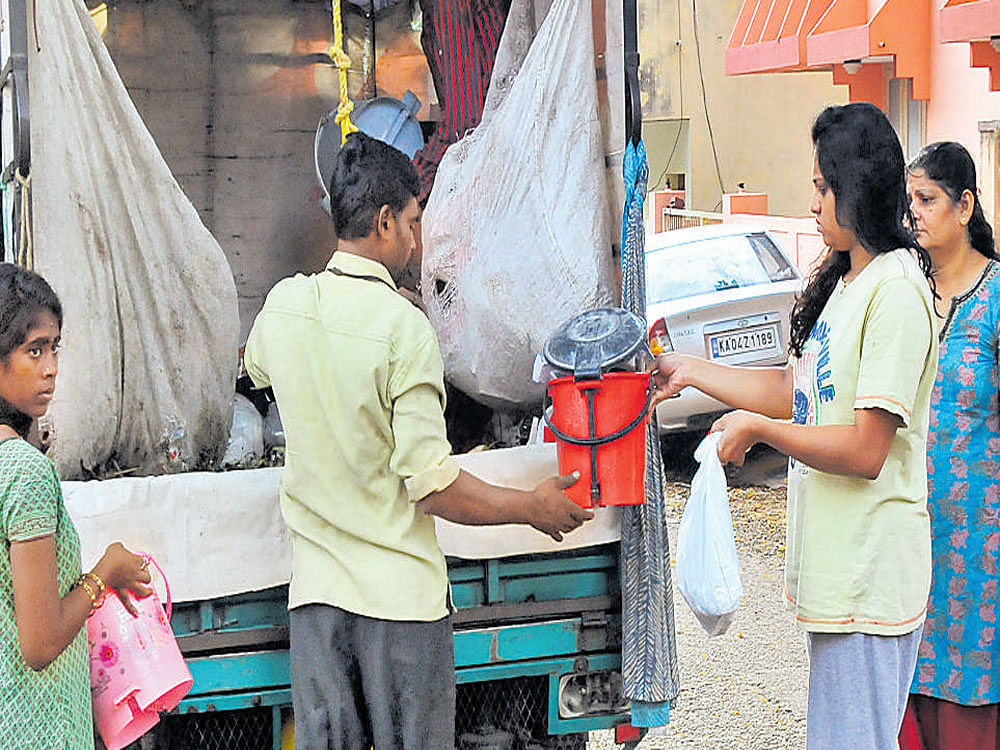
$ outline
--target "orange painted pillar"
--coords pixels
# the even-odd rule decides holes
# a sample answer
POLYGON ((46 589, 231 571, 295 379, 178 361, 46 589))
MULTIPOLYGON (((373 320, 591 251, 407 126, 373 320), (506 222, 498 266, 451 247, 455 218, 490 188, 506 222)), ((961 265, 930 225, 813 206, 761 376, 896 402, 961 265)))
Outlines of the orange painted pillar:
POLYGON ((768 198, 767 193, 749 192, 723 194, 723 214, 729 215, 736 214, 768 215, 768 198))

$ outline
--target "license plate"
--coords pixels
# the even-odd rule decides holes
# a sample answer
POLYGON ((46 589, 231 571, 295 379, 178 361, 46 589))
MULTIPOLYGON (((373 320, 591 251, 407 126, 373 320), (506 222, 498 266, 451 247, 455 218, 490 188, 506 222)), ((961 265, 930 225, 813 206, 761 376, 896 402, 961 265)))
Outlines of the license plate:
POLYGON ((711 336, 709 340, 710 351, 712 359, 747 353, 778 349, 778 343, 777 324, 761 326, 728 333, 711 336))

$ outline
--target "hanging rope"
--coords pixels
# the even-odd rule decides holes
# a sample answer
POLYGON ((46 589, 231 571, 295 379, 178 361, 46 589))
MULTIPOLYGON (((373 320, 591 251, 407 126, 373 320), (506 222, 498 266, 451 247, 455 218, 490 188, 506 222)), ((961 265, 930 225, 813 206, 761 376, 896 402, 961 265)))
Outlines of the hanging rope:
POLYGON ((10 263, 17 259, 13 256, 15 245, 13 235, 12 226, 13 216, 10 208, 12 197, 9 188, 11 184, 9 181, 0 183, 0 194, 2 194, 2 228, 3 245, 2 254, 2 258, 3 262, 7 262, 8 254, 8 248, 10 251, 10 263))
POLYGON ((29 270, 34 270, 33 257, 32 234, 30 224, 30 189, 31 175, 24 177, 19 168, 16 173, 16 178, 19 185, 21 194, 20 198, 21 202, 20 220, 17 265, 29 270))
POLYGON ((349 134, 359 131, 350 118, 354 105, 349 96, 348 87, 348 71, 352 63, 343 46, 343 26, 341 8, 341 0, 331 0, 332 10, 334 39, 333 44, 328 50, 328 54, 338 71, 340 101, 335 118, 335 122, 340 125, 343 144, 349 134))

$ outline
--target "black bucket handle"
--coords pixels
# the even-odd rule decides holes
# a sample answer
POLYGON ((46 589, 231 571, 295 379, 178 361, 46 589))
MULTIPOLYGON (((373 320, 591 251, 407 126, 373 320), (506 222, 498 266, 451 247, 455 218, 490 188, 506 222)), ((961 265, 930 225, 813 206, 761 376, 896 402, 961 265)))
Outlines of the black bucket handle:
POLYGON ((588 404, 588 428, 591 436, 583 438, 572 436, 553 425, 548 414, 549 388, 546 387, 542 416, 546 426, 558 440, 570 444, 589 447, 591 479, 590 493, 592 502, 596 505, 601 505, 601 487, 597 477, 597 451, 598 447, 615 441, 623 437, 639 426, 648 414, 652 400, 654 389, 654 372, 650 372, 650 377, 646 401, 638 415, 622 428, 606 436, 596 436, 595 413, 595 395, 600 386, 600 378, 576 384, 580 391, 584 391, 588 404))
MULTIPOLYGON (((615 432, 605 436, 579 437, 572 436, 553 425, 548 413, 548 407, 550 399, 548 386, 546 390, 542 414, 545 425, 553 434, 559 440, 566 443, 583 446, 601 446, 622 438, 636 428, 648 414, 652 400, 654 391, 653 377, 654 373, 650 373, 650 383, 647 389, 647 400, 638 415, 625 426, 615 432)), ((599 383, 599 380, 594 380, 593 383, 599 383)))

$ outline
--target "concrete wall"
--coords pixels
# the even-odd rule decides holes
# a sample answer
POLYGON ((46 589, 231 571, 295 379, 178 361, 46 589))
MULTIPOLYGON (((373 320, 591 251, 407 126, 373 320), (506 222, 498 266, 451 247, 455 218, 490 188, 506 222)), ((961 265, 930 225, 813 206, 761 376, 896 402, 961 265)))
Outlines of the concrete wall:
MULTIPOLYGON (((813 119, 826 104, 847 102, 847 87, 833 86, 830 72, 769 74, 729 77, 725 75, 725 51, 741 5, 741 0, 638 0, 641 76, 644 93, 644 117, 648 120, 680 119, 689 121, 690 154, 689 161, 688 208, 707 211, 719 210, 722 192, 735 192, 737 183, 744 182, 747 190, 767 192, 772 213, 802 217, 808 210, 812 153, 809 131, 813 119), (705 110, 710 117, 722 186, 721 190, 705 110), (696 10, 701 63, 699 72, 693 6, 696 10)), ((651 182, 664 170, 669 152, 649 149, 651 182)), ((676 166, 684 165, 675 153, 676 166)))
MULTIPOLYGON (((743 0, 639 0, 644 113, 652 137, 647 141, 651 188, 663 171, 687 174, 688 209, 718 211, 722 193, 735 191, 738 182, 744 182, 747 190, 767 192, 772 214, 798 216, 807 214, 812 153, 808 135, 812 119, 828 103, 847 103, 847 86, 833 86, 831 72, 763 74, 729 77, 724 76, 725 50, 743 0), (690 140, 689 154, 678 154, 672 147, 678 121, 689 126, 679 143, 690 140), (700 71, 692 7, 696 8, 701 55, 700 71), (705 110, 710 114, 718 166, 713 151, 705 110)), ((1000 179, 995 167, 1000 149, 995 123, 1000 122, 1000 91, 989 91, 989 70, 971 67, 968 43, 931 43, 931 80, 923 143, 952 139, 961 142, 976 159, 986 212, 998 214, 1000 179)), ((930 11, 932 41, 939 37, 939 2, 930 11)), ((868 0, 870 17, 884 4, 886 0, 868 0)))
MULTIPOLYGON (((333 38, 329 3, 264 0, 197 0, 190 9, 180 3, 120 0, 111 6, 104 40, 137 107, 177 179, 228 257, 238 288, 243 339, 268 290, 279 279, 296 272, 315 272, 324 266, 336 244, 332 224, 319 205, 322 194, 314 171, 313 142, 319 119, 338 105, 339 91, 336 72, 323 57, 333 38)), ((379 23, 376 49, 379 56, 392 44, 404 54, 413 50, 413 39, 400 46, 399 32, 418 38, 410 28, 406 2, 379 23)), ((363 83, 363 42, 368 29, 360 15, 345 12, 345 24, 353 66, 349 89, 355 99, 363 83)))

